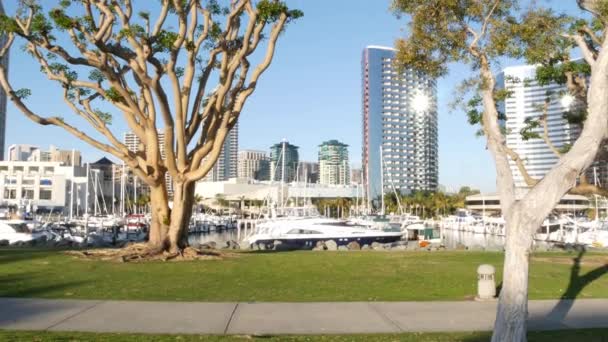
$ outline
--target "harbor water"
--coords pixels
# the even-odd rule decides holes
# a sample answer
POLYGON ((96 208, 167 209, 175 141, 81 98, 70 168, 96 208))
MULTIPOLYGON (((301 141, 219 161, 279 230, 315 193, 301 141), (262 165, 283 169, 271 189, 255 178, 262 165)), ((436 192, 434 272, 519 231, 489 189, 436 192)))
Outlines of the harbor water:
POLYGON ((215 242, 219 247, 226 245, 226 241, 227 242, 231 240, 237 241, 237 229, 227 229, 226 230, 214 231, 209 232, 191 233, 189 235, 189 241, 190 245, 195 246, 205 243, 210 242, 215 242))

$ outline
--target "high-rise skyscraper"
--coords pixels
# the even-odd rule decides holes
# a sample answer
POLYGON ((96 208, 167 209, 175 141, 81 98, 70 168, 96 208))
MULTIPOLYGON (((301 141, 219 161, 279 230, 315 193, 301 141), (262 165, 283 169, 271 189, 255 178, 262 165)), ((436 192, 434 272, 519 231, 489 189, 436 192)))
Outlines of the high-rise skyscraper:
POLYGON ((364 187, 369 202, 374 202, 380 198, 383 183, 385 194, 394 191, 405 193, 421 190, 435 191, 437 187, 438 178, 436 82, 422 73, 406 66, 400 73, 394 66, 395 50, 391 48, 378 46, 369 46, 364 49, 362 57, 362 163, 364 187))
MULTIPOLYGON (((0 160, 4 160, 4 156, 6 135, 6 119, 7 101, 7 97, 4 90, 0 90, 0 160)), ((0 59, 0 62, 7 72, 9 68, 9 54, 7 53, 4 58, 0 59)), ((7 40, 7 35, 0 35, 0 46, 4 46, 7 40)), ((2 1, 0 1, 0 15, 5 13, 2 1)))
POLYGON ((225 181, 231 178, 237 178, 238 146, 238 121, 237 123, 228 134, 226 138, 219 157, 214 166, 205 177, 203 181, 225 181))
MULTIPOLYGON (((132 152, 145 151, 145 146, 134 132, 130 131, 124 134, 124 142, 127 148, 132 152)), ((158 136, 159 151, 161 156, 161 159, 166 160, 165 147, 165 138, 163 130, 158 130, 157 136, 158 136)), ((165 175, 166 186, 169 196, 173 196, 173 186, 172 179, 168 171, 165 175)))
POLYGON ((299 147, 291 144, 285 140, 280 143, 271 146, 270 151, 271 168, 270 169, 270 180, 279 181, 291 182, 296 180, 297 170, 299 159, 299 153, 298 151, 299 147))
POLYGON ((305 182, 311 184, 315 184, 319 182, 319 163, 317 162, 300 161, 297 168, 298 172, 297 173, 297 180, 300 182, 305 182))
POLYGON ((347 145, 336 140, 329 140, 319 145, 319 150, 318 154, 319 162, 320 184, 333 185, 346 185, 350 183, 350 172, 348 152, 348 145, 347 145))
MULTIPOLYGON (((501 105, 506 117, 505 127, 507 132, 506 137, 507 146, 518 153, 529 175, 534 179, 539 180, 552 169, 559 159, 542 137, 544 133, 544 128, 542 124, 529 132, 538 134, 538 137, 525 140, 520 131, 528 126, 528 120, 538 120, 544 114, 543 107, 548 96, 552 97, 547 109, 547 127, 549 139, 556 149, 562 149, 574 143, 581 133, 581 125, 569 123, 564 116, 571 108, 571 97, 567 96, 567 86, 554 83, 546 85, 539 84, 536 79, 536 66, 523 65, 505 68, 497 80, 498 85, 510 91, 511 94, 501 105)), ((606 184, 607 165, 606 161, 600 162, 599 157, 589 171, 590 177, 597 175, 601 184, 606 184)), ((509 160, 514 179, 517 187, 523 188, 528 187, 515 162, 509 160)), ((593 178, 589 178, 589 182, 593 182, 593 178)))
POLYGON ((247 150, 241 150, 238 154, 238 178, 252 179, 262 181, 270 180, 270 160, 265 151, 247 150))

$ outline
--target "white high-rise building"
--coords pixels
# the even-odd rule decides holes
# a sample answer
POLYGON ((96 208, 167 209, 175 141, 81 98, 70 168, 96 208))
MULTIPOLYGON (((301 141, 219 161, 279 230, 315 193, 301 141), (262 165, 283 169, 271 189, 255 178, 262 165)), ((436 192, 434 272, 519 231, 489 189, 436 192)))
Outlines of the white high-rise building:
POLYGON ((330 140, 322 143, 319 147, 319 183, 327 185, 346 185, 350 184, 350 169, 348 151, 348 145, 342 143, 336 140, 330 140))
POLYGON ((205 177, 203 181, 225 181, 231 178, 237 178, 238 148, 238 122, 228 134, 226 138, 219 157, 214 166, 205 177))
MULTIPOLYGON (((507 146, 517 152, 522 160, 529 175, 535 179, 541 179, 557 163, 559 158, 551 149, 542 138, 537 138, 525 140, 520 131, 528 126, 526 120, 538 120, 543 114, 543 107, 549 91, 555 94, 566 91, 566 86, 557 84, 539 85, 536 79, 536 66, 524 65, 505 68, 497 81, 498 85, 512 92, 511 96, 504 101, 503 108, 506 118, 505 122, 507 146)), ((569 123, 563 116, 569 109, 563 99, 556 98, 549 103, 547 114, 548 130, 549 138, 554 146, 560 149, 572 144, 580 134, 580 127, 569 123)), ((511 167, 517 187, 525 188, 527 185, 516 164, 510 159, 511 167)), ((543 137, 543 125, 531 131, 543 137)))
POLYGON ((364 185, 369 204, 373 201, 379 208, 379 199, 383 189, 385 194, 397 191, 405 194, 415 191, 435 191, 438 184, 438 144, 436 90, 436 81, 413 68, 406 67, 400 72, 394 67, 395 49, 379 46, 368 46, 362 51, 362 164, 364 185))

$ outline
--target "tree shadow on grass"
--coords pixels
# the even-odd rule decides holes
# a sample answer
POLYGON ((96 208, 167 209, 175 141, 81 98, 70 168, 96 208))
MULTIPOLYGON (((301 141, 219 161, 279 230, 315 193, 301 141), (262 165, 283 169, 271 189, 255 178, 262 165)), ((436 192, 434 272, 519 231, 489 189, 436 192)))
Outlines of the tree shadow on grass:
POLYGON ((87 304, 83 304, 72 301, 57 301, 46 299, 38 299, 41 297, 47 297, 65 293, 65 291, 81 286, 87 282, 81 281, 45 283, 44 279, 44 275, 27 272, 22 272, 16 274, 0 275, 0 329, 21 329, 25 327, 40 329, 51 320, 56 320, 74 312, 80 307, 87 304))
POLYGON ((9 247, 7 248, 0 248, 0 266, 16 262, 24 261, 28 261, 36 259, 45 258, 49 256, 53 251, 48 249, 28 248, 9 247))
POLYGON ((20 297, 39 298, 48 296, 61 291, 81 286, 87 283, 86 281, 76 281, 57 283, 47 283, 42 279, 43 275, 37 275, 31 272, 21 272, 21 273, 5 275, 0 275, 0 284, 3 284, 0 288, 0 298, 7 297, 15 298, 20 297))
POLYGON ((574 304, 575 300, 585 287, 601 277, 608 272, 608 264, 605 264, 594 269, 584 274, 581 274, 581 262, 586 251, 582 248, 573 260, 573 264, 571 268, 569 283, 567 288, 562 295, 558 303, 545 318, 546 320, 554 322, 563 322, 569 312, 574 304))

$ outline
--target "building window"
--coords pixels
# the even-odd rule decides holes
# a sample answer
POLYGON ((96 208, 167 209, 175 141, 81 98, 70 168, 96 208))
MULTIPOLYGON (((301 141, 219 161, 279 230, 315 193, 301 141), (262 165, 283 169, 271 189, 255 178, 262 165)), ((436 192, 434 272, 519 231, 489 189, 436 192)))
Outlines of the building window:
POLYGON ((13 172, 22 172, 24 171, 24 167, 22 166, 14 166, 13 168, 13 172))
POLYGON ((51 186, 52 184, 52 180, 48 179, 41 179, 40 181, 40 185, 45 186, 51 186))
POLYGON ((5 189, 4 192, 4 199, 16 199, 16 189, 5 189))
POLYGON ((47 174, 53 174, 54 172, 54 167, 44 167, 44 173, 47 174))
POLYGON ((52 198, 52 191, 50 190, 40 190, 40 192, 39 196, 40 200, 51 200, 52 198))
POLYGON ((34 198, 34 190, 32 189, 23 189, 21 198, 24 199, 28 199, 33 200, 34 198))

